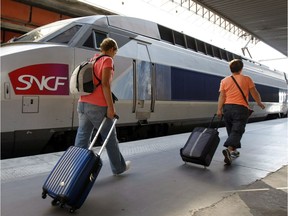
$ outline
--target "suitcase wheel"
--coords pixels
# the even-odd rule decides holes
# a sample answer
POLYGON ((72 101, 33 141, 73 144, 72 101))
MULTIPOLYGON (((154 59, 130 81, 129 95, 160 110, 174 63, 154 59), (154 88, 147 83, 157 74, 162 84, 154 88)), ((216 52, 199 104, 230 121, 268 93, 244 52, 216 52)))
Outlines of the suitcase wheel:
POLYGON ((53 201, 52 199, 51 205, 54 206, 58 206, 60 203, 60 201, 55 199, 53 201))
POLYGON ((42 198, 45 199, 46 199, 47 195, 45 192, 42 192, 42 198))
POLYGON ((69 211, 71 213, 73 213, 77 210, 75 208, 71 208, 69 211))

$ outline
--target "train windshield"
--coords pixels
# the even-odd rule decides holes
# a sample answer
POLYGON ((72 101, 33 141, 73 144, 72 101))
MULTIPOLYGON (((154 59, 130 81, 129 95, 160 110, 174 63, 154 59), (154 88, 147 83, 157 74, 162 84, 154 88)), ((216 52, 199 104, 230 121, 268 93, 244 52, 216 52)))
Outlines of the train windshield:
MULTIPOLYGON (((55 23, 46 25, 42 27, 40 27, 29 32, 18 38, 16 38, 12 41, 23 42, 33 42, 40 41, 40 40, 64 27, 67 26, 68 23, 66 22, 61 21, 55 23)), ((70 24, 70 21, 69 23, 70 24)))

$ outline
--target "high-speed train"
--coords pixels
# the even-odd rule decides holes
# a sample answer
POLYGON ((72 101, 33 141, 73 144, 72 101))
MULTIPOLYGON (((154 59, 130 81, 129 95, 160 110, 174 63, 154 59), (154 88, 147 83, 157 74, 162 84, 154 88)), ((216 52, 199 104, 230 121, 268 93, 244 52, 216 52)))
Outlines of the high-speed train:
POLYGON ((244 74, 249 75, 254 80, 266 106, 266 110, 262 110, 251 100, 250 105, 254 110, 253 117, 266 117, 270 115, 287 116, 287 78, 284 72, 272 70, 265 66, 253 61, 174 30, 150 21, 129 17, 115 15, 109 16, 98 15, 64 20, 40 27, 1 46, 1 152, 2 158, 26 155, 28 151, 38 153, 45 152, 45 149, 66 142, 73 144, 74 140, 68 136, 77 129, 78 119, 76 108, 79 97, 69 94, 69 79, 74 68, 83 61, 91 58, 95 53, 100 52, 99 47, 104 38, 111 37, 117 41, 119 49, 115 58, 115 74, 112 86, 112 90, 119 100, 116 104, 116 109, 120 118, 117 124, 117 128, 133 128, 127 131, 127 136, 137 132, 135 128, 144 128, 160 133, 161 129, 173 125, 180 125, 189 122, 208 122, 216 111, 220 79, 231 74, 227 63, 234 58, 241 58, 244 62, 244 74))

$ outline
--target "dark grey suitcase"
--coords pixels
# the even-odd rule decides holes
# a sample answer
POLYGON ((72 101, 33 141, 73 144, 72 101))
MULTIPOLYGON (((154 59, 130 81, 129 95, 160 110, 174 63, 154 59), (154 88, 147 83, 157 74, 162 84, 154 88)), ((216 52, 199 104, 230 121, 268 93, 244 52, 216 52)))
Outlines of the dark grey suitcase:
POLYGON ((66 151, 64 153, 59 160, 47 178, 42 188, 42 198, 45 199, 49 195, 52 199, 52 205, 58 205, 62 206, 67 205, 71 207, 70 210, 71 213, 80 208, 86 199, 102 167, 102 161, 100 157, 101 154, 106 145, 109 138, 117 121, 118 117, 116 115, 113 124, 98 154, 96 154, 91 150, 106 120, 106 116, 103 120, 95 136, 88 149, 81 148, 72 146, 66 151))
POLYGON ((194 128, 186 143, 184 147, 180 149, 180 155, 183 161, 203 165, 207 168, 210 164, 220 141, 218 129, 221 118, 218 123, 216 128, 212 128, 211 126, 216 116, 216 114, 215 114, 212 119, 208 128, 200 127, 198 127, 194 128))

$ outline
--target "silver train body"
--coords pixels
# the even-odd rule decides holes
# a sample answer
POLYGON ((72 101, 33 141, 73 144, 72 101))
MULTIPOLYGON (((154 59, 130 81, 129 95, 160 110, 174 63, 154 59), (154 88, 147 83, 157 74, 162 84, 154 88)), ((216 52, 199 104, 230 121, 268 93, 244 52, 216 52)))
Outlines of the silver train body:
POLYGON ((216 111, 220 79, 230 74, 228 62, 234 58, 242 58, 244 62, 244 73, 252 77, 256 84, 266 106, 265 110, 260 110, 252 100, 250 104, 255 111, 252 117, 265 117, 269 115, 287 115, 287 78, 283 72, 273 71, 266 67, 250 60, 152 22, 129 17, 115 16, 91 16, 60 21, 42 27, 34 30, 9 43, 2 45, 1 50, 1 145, 2 159, 6 155, 25 155, 26 151, 34 149, 38 152, 50 142, 69 132, 77 129, 78 122, 77 111, 77 104, 78 98, 69 93, 69 79, 74 68, 84 60, 91 58, 95 53, 99 52, 99 46, 103 38, 112 37, 118 42, 119 50, 115 59, 115 74, 113 82, 113 91, 119 100, 115 105, 120 118, 116 127, 143 125, 159 125, 184 124, 188 122, 208 122, 216 111))

